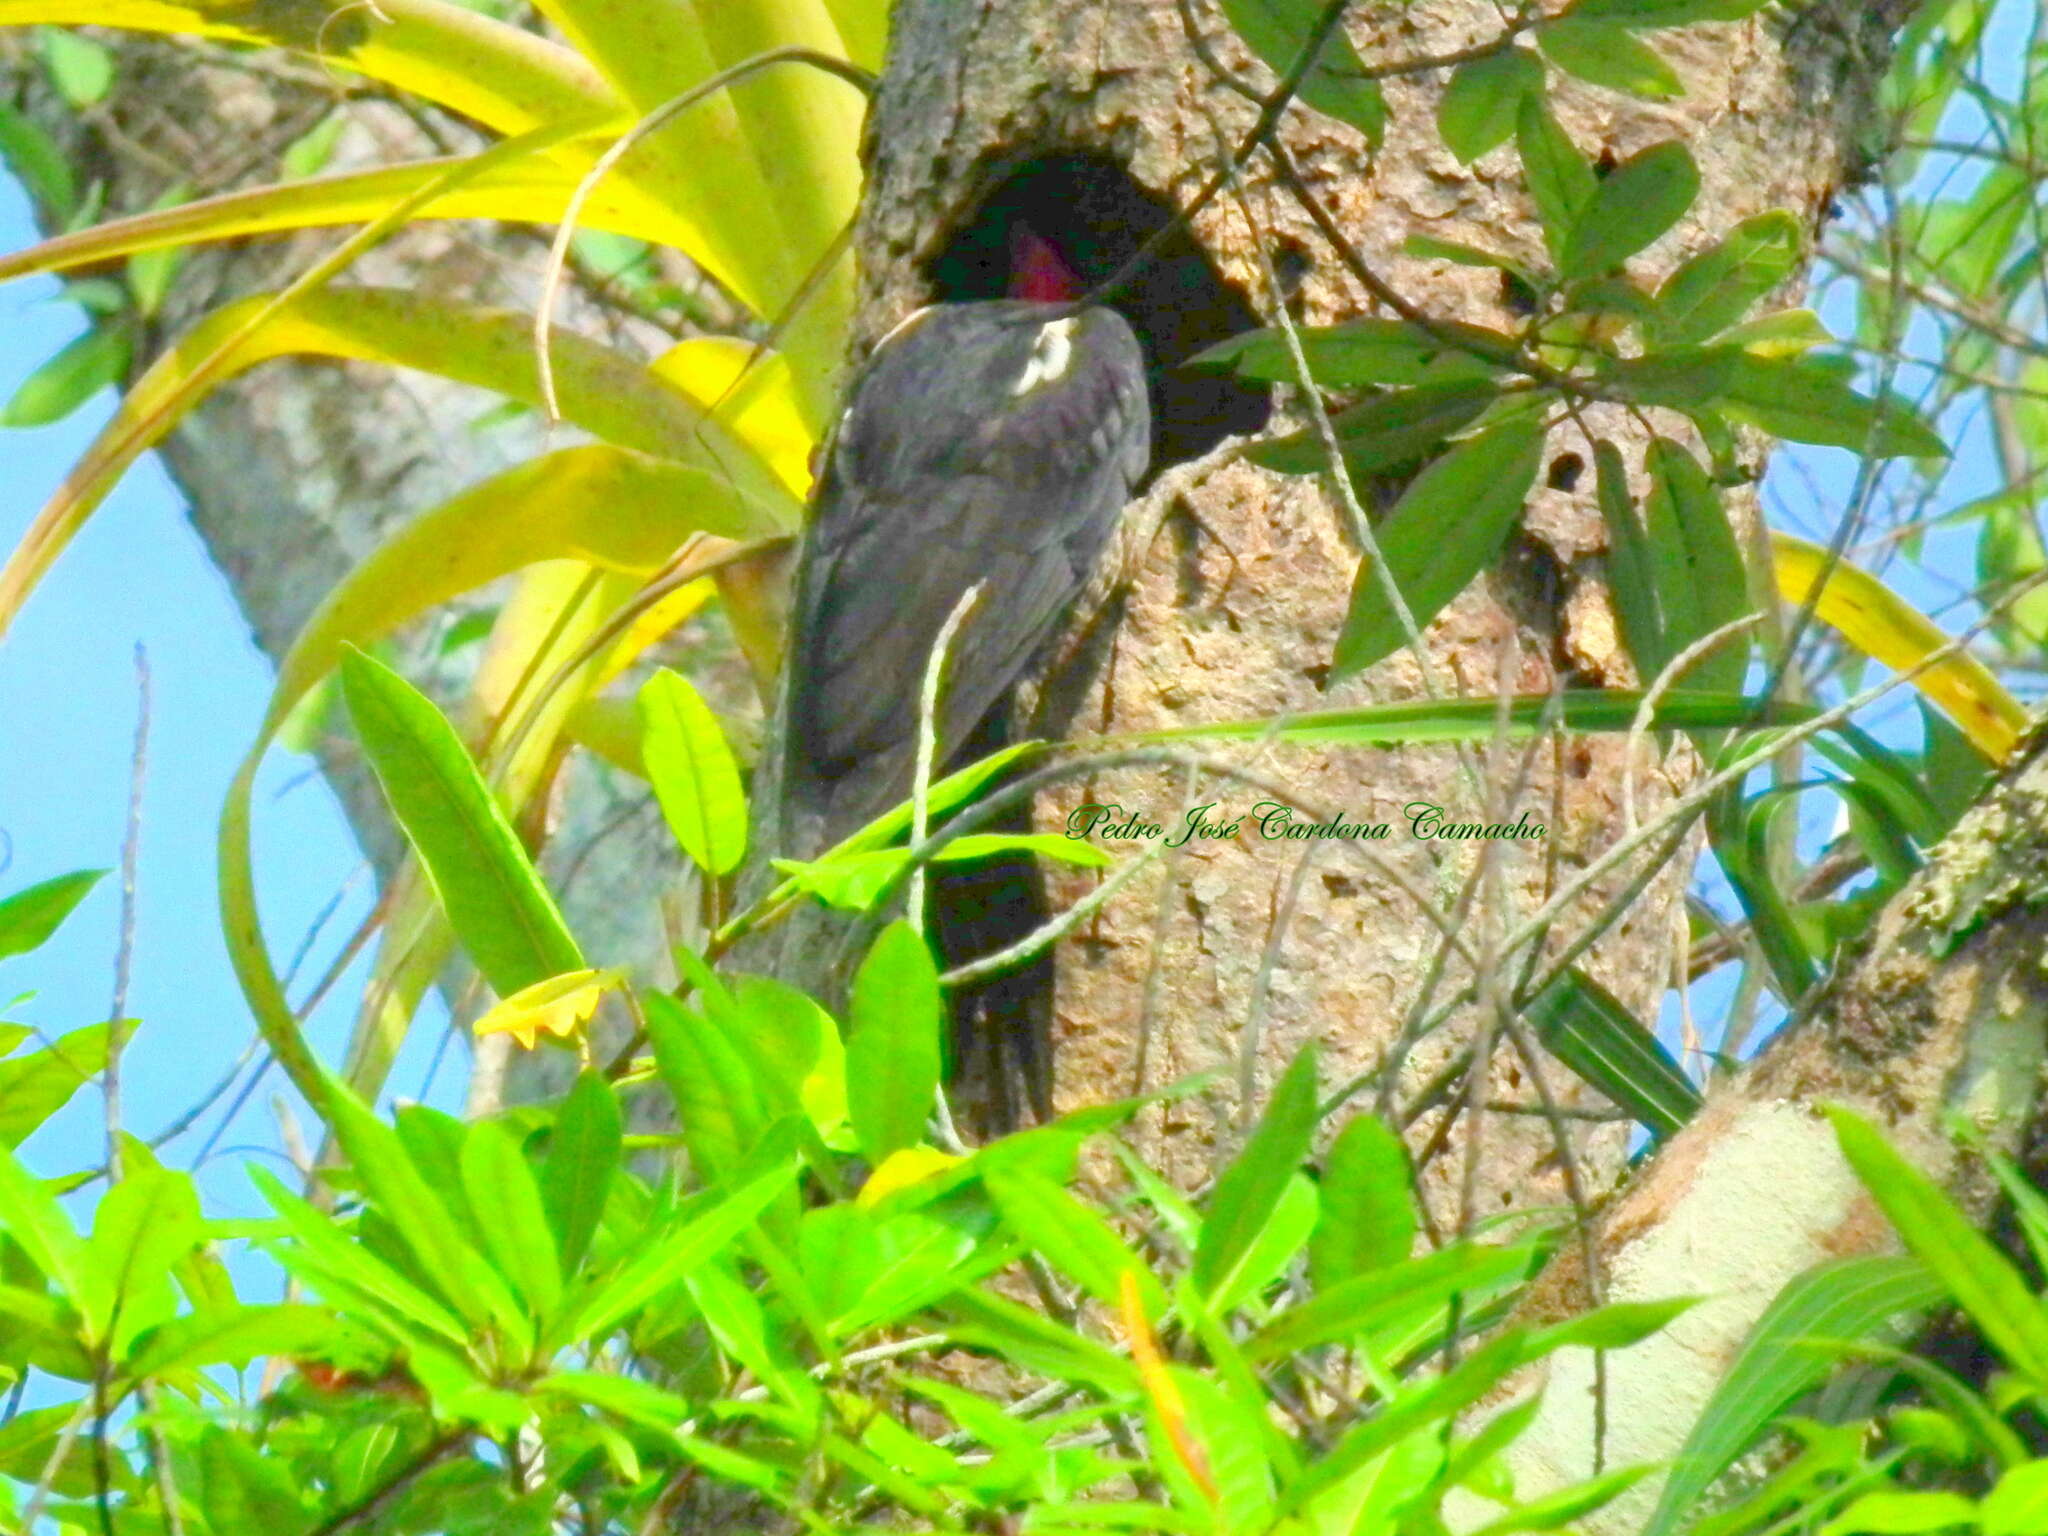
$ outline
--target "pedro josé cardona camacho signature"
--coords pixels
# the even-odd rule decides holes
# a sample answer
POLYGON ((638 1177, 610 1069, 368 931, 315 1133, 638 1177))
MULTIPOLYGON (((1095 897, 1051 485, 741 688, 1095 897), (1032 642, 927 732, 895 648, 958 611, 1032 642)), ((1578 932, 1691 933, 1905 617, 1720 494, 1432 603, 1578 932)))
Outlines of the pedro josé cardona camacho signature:
MULTIPOLYGON (((1170 824, 1117 803, 1083 803, 1068 815, 1064 834, 1073 839, 1098 838, 1107 841, 1162 841, 1167 848, 1205 840, 1386 840, 1396 835, 1397 822, 1352 820, 1341 812, 1325 821, 1312 820, 1284 803, 1265 799, 1243 811, 1232 811, 1213 801, 1187 810, 1184 817, 1170 824)), ((1547 826, 1530 819, 1526 811, 1513 823, 1483 823, 1452 820, 1440 805, 1418 799, 1402 807, 1403 831, 1411 838, 1449 841, 1472 840, 1534 841, 1547 837, 1547 826)))

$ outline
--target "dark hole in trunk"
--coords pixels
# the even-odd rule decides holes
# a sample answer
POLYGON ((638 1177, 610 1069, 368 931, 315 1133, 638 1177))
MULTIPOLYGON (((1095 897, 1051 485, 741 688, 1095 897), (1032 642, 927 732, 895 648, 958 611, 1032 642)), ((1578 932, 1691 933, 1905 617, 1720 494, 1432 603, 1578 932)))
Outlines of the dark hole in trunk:
MULTIPOLYGON (((1114 161, 1100 155, 1064 153, 1027 161, 1005 175, 927 273, 936 300, 957 302, 1004 297, 1009 292, 1011 231, 1019 223, 1053 246, 1087 289, 1106 281, 1155 233, 1173 221, 1172 207, 1142 191, 1114 161)), ((1182 231, 1169 240, 1150 262, 1107 301, 1131 323, 1145 349, 1152 391, 1153 447, 1151 474, 1202 455, 1228 435, 1253 433, 1265 426, 1271 402, 1267 389, 1180 368, 1185 359, 1220 340, 1256 328, 1259 322, 1242 296, 1223 281, 1190 235, 1182 231)))

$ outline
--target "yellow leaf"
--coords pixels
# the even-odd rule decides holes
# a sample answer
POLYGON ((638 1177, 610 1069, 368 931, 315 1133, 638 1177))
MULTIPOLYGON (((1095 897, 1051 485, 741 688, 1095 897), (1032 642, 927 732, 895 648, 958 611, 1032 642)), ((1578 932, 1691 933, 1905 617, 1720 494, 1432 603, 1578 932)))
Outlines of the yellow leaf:
MULTIPOLYGON (((109 222, 56 237, 0 258, 0 281, 32 273, 65 271, 136 253, 198 243, 368 221, 465 160, 439 159, 241 190, 109 222)), ((483 219, 538 223, 557 219, 588 166, 608 140, 584 140, 563 147, 557 154, 499 166, 427 203, 418 218, 483 219)), ((630 157, 617 177, 604 180, 584 206, 583 223, 591 227, 686 249, 698 242, 694 228, 633 189, 630 157)))
POLYGON ((891 0, 827 0, 849 59, 872 72, 879 73, 884 60, 891 0))
POLYGON ((633 701, 596 696, 583 699, 571 710, 564 727, 567 738, 624 772, 645 780, 647 772, 641 753, 641 731, 637 707, 633 701))
POLYGON ((1140 1374, 1141 1381, 1175 1456, 1212 1506, 1220 1505, 1220 1491, 1214 1478, 1206 1451, 1190 1429, 1185 1401, 1167 1366, 1148 1319, 1136 1273, 1126 1269, 1119 1278, 1120 1309, 1132 1356, 1140 1374))
MULTIPOLYGON (((1934 623, 1869 574, 1839 561, 1829 573, 1813 610, 1818 618, 1837 630, 1856 649, 1894 670, 1903 671, 1920 664, 1951 641, 1934 623)), ((1969 740, 1993 762, 2004 762, 2030 723, 2026 711, 1978 660, 1959 650, 1923 670, 1912 680, 1921 693, 1951 717, 1969 740)), ((1778 532, 1771 535, 1778 592, 1786 602, 1803 606, 1826 570, 1826 549, 1778 532)))
MULTIPOLYGON (((800 321, 782 336, 809 422, 824 422, 854 298, 850 262, 835 258, 818 282, 813 273, 832 255, 853 214, 861 186, 858 153, 866 102, 854 87, 801 63, 785 61, 704 99, 649 136, 638 184, 702 230, 702 263, 760 318, 778 321, 799 295, 808 295, 800 321)), ((835 55, 843 46, 836 24, 819 0, 761 0, 743 6, 720 0, 541 0, 539 8, 606 76, 644 122, 684 93, 775 46, 807 45, 835 55)))
MULTIPOLYGON (((71 472, 0 571, 0 633, 4 633, 27 594, 128 466, 173 427, 210 386, 275 357, 310 353, 411 367, 539 404, 536 373, 525 316, 461 305, 415 293, 366 288, 306 293, 291 301, 255 334, 237 335, 269 300, 255 296, 217 311, 194 327, 131 388, 110 424, 71 472), (231 354, 216 363, 213 355, 226 344, 231 354)), ((768 467, 680 394, 626 355, 573 335, 561 335, 554 345, 558 395, 568 419, 609 442, 692 465, 727 483, 732 495, 767 512, 785 531, 798 525, 802 509, 768 467)))
POLYGON ((624 985, 623 972, 607 969, 583 969, 552 977, 524 988, 490 1008, 473 1026, 474 1035, 509 1034, 525 1049, 533 1049, 543 1033, 567 1040, 588 1023, 605 994, 624 985))
POLYGON ((888 1155, 872 1173, 859 1191, 856 1203, 863 1208, 872 1208, 891 1195, 920 1183, 959 1165, 963 1159, 926 1144, 901 1148, 888 1155))
POLYGON ((374 5, 184 2, 176 0, 0 0, 0 27, 34 24, 92 25, 291 48, 328 65, 344 67, 429 99, 501 132, 518 133, 595 108, 618 112, 621 102, 586 61, 560 45, 467 8, 434 0, 376 0, 374 5))
POLYGON ((805 420, 804 409, 788 360, 738 338, 709 336, 686 339, 651 363, 651 371, 719 421, 768 464, 791 495, 800 501, 808 498, 812 483, 811 458, 818 439, 805 420))
MULTIPOLYGON (((716 587, 708 578, 688 582, 654 603, 636 616, 607 653, 592 682, 593 690, 603 688, 627 670, 644 652, 699 612, 715 593, 716 587)), ((633 754, 634 762, 638 761, 637 745, 633 754)))
POLYGON ((268 717, 274 723, 336 665, 345 645, 367 646, 434 606, 528 565, 548 560, 571 559, 626 574, 644 575, 658 568, 691 534, 706 531, 746 538, 775 530, 776 515, 742 502, 728 486, 704 470, 602 444, 560 450, 499 474, 391 533, 316 609, 280 666, 268 717))

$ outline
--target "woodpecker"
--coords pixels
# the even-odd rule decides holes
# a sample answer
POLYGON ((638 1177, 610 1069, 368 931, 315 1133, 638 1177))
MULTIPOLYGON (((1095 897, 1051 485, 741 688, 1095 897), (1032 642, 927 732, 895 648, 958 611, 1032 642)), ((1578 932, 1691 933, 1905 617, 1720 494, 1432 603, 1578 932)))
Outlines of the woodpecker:
MULTIPOLYGON (((1114 311, 1024 299, 934 305, 915 312, 884 338, 855 380, 825 463, 799 567, 787 690, 782 835, 786 852, 810 858, 910 795, 924 674, 940 629, 970 587, 980 583, 980 597, 951 642, 937 719, 938 762, 945 765, 1001 703, 1078 596, 1148 463, 1150 432, 1143 354, 1130 326, 1114 311)), ((1042 292, 1043 273, 1025 283, 1025 292, 1042 292)))
MULTIPOLYGON (((1012 233, 1010 299, 927 306, 886 335, 857 376, 825 457, 798 568, 784 695, 777 833, 784 856, 811 859, 911 795, 926 667, 941 629, 972 586, 981 592, 951 641, 935 721, 939 772, 987 754, 1007 740, 1009 694, 1081 594, 1151 456, 1146 360, 1131 326, 1111 309, 1075 306, 1082 285, 1050 244, 1020 228, 1012 233)), ((950 992, 955 1077, 971 1081, 992 1129, 1020 1124, 1026 1099, 1041 1118, 1049 1117, 1050 962, 1043 954, 1020 968, 950 992)), ((1027 858, 1006 857, 934 872, 931 929, 946 967, 1009 947, 1041 924, 1046 907, 1039 873, 1027 858)), ((846 982, 835 960, 845 928, 816 918, 784 924, 779 975, 832 998, 846 982)), ((1006 828, 1029 826, 1021 811, 1006 828)))

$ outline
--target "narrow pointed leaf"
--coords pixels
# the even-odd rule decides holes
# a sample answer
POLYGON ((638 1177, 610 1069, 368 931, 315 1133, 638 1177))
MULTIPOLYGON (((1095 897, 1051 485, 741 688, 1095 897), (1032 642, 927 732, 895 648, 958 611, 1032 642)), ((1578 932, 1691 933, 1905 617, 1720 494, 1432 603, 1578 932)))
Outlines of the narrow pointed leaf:
POLYGON ((2048 1312, 2012 1263, 1973 1225, 1931 1179, 1889 1146, 1869 1122, 1845 1109, 1831 1108, 1829 1114, 1845 1158, 1912 1252, 1972 1320, 2007 1366, 2041 1390, 2048 1389, 2048 1312))
POLYGON ((920 1143, 933 1108, 941 1074, 940 1034, 944 1011, 935 966, 926 943, 907 922, 898 921, 883 931, 855 976, 850 1004, 846 1070, 850 1115, 864 1155, 876 1165, 894 1151, 920 1143))
MULTIPOLYGON (((1539 421, 1524 418, 1507 422, 1459 444, 1430 465, 1412 483, 1376 533, 1381 555, 1418 628, 1426 625, 1493 561, 1512 529, 1536 475, 1545 433, 1539 421)), ((1386 593, 1385 576, 1367 560, 1361 562, 1344 631, 1338 643, 1332 679, 1350 677, 1406 644, 1407 634, 1386 593)))
POLYGON ((1897 1316, 1931 1306, 1943 1296, 1939 1281, 1916 1259, 1886 1256, 1838 1260, 1814 1268, 1788 1282, 1759 1317, 1689 1433, 1643 1536, 1672 1536, 1693 1512, 1704 1493, 1765 1429, 1779 1411, 1827 1376, 1836 1366, 1832 1354, 1812 1347, 1813 1340, 1859 1340, 1871 1337, 1897 1316))
POLYGON ((1232 1289, 1236 1274, 1277 1212, 1284 1191, 1305 1161, 1317 1127, 1318 1053, 1312 1043, 1301 1050, 1273 1090, 1271 1100, 1249 1139, 1218 1179, 1208 1205, 1191 1274, 1196 1286, 1207 1296, 1218 1297, 1232 1289))
POLYGON ((601 1220, 619 1162, 623 1121, 614 1091, 601 1075, 588 1069, 581 1073, 557 1114, 541 1176, 541 1192, 547 1217, 554 1233, 564 1274, 575 1274, 601 1220))
POLYGON ((1458 65, 1438 106, 1437 126, 1446 146, 1461 163, 1469 164, 1514 135, 1524 95, 1542 90, 1543 72, 1541 62, 1528 49, 1516 46, 1458 65))
POLYGON ((746 855, 747 805, 737 766, 721 725, 692 685, 678 674, 663 667, 641 688, 638 699, 643 730, 642 756, 665 819, 685 853, 700 869, 714 878, 733 873, 746 855))
POLYGON ((1538 29, 1537 38, 1544 55, 1564 73, 1596 85, 1648 99, 1669 99, 1684 95, 1684 87, 1676 71, 1653 47, 1632 35, 1625 27, 1593 20, 1560 19, 1538 29))
POLYGON ((85 870, 54 877, 14 893, 0 902, 0 960, 40 948, 105 875, 106 870, 85 870))
MULTIPOLYGON (((1314 64, 1300 85, 1299 98, 1305 103, 1360 130, 1376 146, 1384 133, 1386 106, 1377 82, 1364 74, 1364 67, 1340 25, 1324 44, 1314 64)), ((1320 0, 1222 0, 1222 9, 1243 42, 1277 75, 1286 76, 1296 65, 1323 10, 1320 0)))
POLYGON ((1540 217, 1546 243, 1554 258, 1562 255, 1581 214, 1599 186, 1590 162, 1576 147, 1539 92, 1525 94, 1518 112, 1517 138, 1526 184, 1540 217))
POLYGON ((1699 193, 1699 171, 1688 148, 1674 140, 1651 146, 1624 161, 1599 182, 1573 224, 1559 258, 1560 275, 1568 279, 1603 274, 1656 241, 1680 219, 1699 193))
MULTIPOLYGON (((1922 663, 1951 638, 1882 582, 1843 560, 1829 563, 1825 549, 1788 535, 1773 533, 1771 545, 1777 589, 1786 602, 1804 606, 1812 597, 1815 616, 1840 632, 1852 646, 1886 666, 1902 672, 1922 663)), ((2004 762, 2029 727, 2029 715, 1989 670, 1966 651, 1958 651, 1918 673, 1913 685, 1952 720, 1974 746, 1993 762, 2004 762)))
POLYGON ((1699 1091, 1652 1033, 1607 990, 1574 967, 1563 974, 1528 1005, 1527 1015, 1543 1045, 1574 1073, 1660 1138, 1672 1134, 1696 1113, 1702 1102, 1699 1091))
POLYGON ((436 0, 378 0, 375 14, 333 16, 323 8, 268 4, 221 6, 198 0, 0 0, 0 27, 42 23, 60 26, 95 25, 294 49, 329 66, 340 66, 417 94, 505 133, 524 132, 553 119, 620 105, 585 62, 568 49, 470 9, 436 0))
POLYGON ((1309 1247, 1309 1271, 1319 1294, 1349 1279, 1397 1264, 1410 1256, 1418 1228, 1407 1155, 1401 1139, 1374 1115, 1360 1114, 1347 1123, 1325 1155, 1319 1187, 1321 1210, 1309 1247))
POLYGON ((526 1157, 511 1134, 499 1124, 485 1120, 470 1127, 461 1152, 462 1185, 498 1271, 538 1318, 553 1312, 562 1295, 562 1269, 540 1190, 526 1157))
POLYGON ((982 1179, 1003 1220, 1053 1268, 1078 1283, 1095 1300, 1110 1308, 1118 1305, 1125 1275, 1135 1276, 1146 1317, 1157 1318, 1165 1311, 1165 1295, 1146 1264, 1127 1246, 1102 1217, 1059 1186, 1021 1167, 988 1168, 982 1179))
POLYGON ((366 753, 401 826, 424 866, 453 928, 492 988, 504 997, 560 973, 585 968, 583 957, 520 841, 450 725, 433 704, 390 669, 361 652, 352 650, 342 661, 343 692, 366 753))
POLYGON ((1656 582, 1656 569, 1649 540, 1629 492, 1626 469, 1618 449, 1604 438, 1595 444, 1597 496, 1608 537, 1608 579, 1623 637, 1640 679, 1653 683, 1671 657, 1671 650, 1664 636, 1656 582))
POLYGON ((1803 240, 1798 219, 1786 210, 1773 210, 1745 219, 1717 243, 1686 261, 1663 282, 1657 296, 1654 332, 1666 344, 1701 343, 1743 319, 1755 303, 1778 286, 1794 269, 1802 252, 1803 240))

